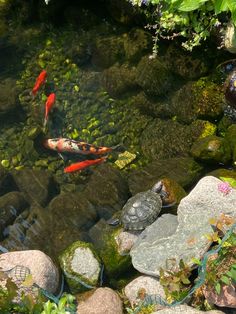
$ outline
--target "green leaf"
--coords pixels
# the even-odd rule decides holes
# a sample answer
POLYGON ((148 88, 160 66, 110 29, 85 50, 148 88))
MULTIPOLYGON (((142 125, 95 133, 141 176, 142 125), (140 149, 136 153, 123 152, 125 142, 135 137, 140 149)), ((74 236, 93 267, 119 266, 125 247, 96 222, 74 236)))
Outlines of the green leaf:
POLYGON ((215 289, 216 293, 217 291, 217 294, 220 294, 221 288, 221 286, 219 282, 217 284, 216 282, 215 289))
POLYGON ((183 0, 179 7, 178 6, 178 10, 187 12, 195 10, 201 7, 204 3, 208 1, 209 0, 183 0))
POLYGON ((235 282, 236 280, 236 270, 233 268, 232 267, 228 273, 227 271, 227 275, 233 279, 235 282))
POLYGON ((230 284, 230 280, 227 276, 223 275, 220 279, 224 284, 229 285, 230 284))
POLYGON ((192 264, 193 263, 200 266, 202 264, 200 260, 201 259, 193 258, 191 260, 192 264))
POLYGON ((215 0, 214 9, 215 9, 215 13, 218 14, 224 11, 227 11, 228 9, 228 0, 215 0))

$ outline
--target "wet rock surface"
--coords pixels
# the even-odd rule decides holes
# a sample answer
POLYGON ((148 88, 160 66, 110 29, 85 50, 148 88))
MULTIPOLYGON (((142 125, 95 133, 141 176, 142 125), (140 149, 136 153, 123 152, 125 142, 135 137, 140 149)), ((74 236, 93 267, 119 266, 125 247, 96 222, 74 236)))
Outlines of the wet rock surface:
POLYGON ((58 189, 54 180, 52 176, 49 172, 41 170, 24 169, 19 171, 13 171, 12 173, 14 180, 20 191, 22 191, 26 197, 30 202, 36 202, 43 206, 44 206, 49 202, 52 197, 58 193, 58 189))
MULTIPOLYGON (((153 312, 152 314, 181 314, 185 313, 192 314, 196 314, 207 313, 204 311, 199 310, 187 305, 178 305, 180 306, 176 306, 173 308, 166 308, 161 310, 157 312, 153 312)), ((222 314, 225 313, 219 310, 211 310, 206 312, 209 314, 222 314)))
POLYGON ((17 100, 18 93, 16 87, 16 81, 12 79, 7 79, 3 81, 2 81, 0 85, 0 117, 4 116, 2 115, 13 113, 13 112, 19 105, 18 98, 17 100))
POLYGON ((210 218, 217 218, 223 213, 232 217, 236 217, 235 207, 236 199, 236 191, 232 190, 226 195, 217 187, 223 181, 210 176, 208 176, 201 179, 188 196, 182 199, 178 207, 177 215, 179 223, 175 233, 167 237, 149 240, 144 238, 142 242, 135 244, 130 253, 132 257, 132 263, 134 267, 143 273, 154 276, 158 276, 160 267, 166 267, 167 260, 175 257, 177 264, 181 258, 187 264, 192 265, 192 257, 201 259, 203 255, 208 249, 210 245, 209 241, 203 234, 211 233, 212 229, 209 223, 210 218))

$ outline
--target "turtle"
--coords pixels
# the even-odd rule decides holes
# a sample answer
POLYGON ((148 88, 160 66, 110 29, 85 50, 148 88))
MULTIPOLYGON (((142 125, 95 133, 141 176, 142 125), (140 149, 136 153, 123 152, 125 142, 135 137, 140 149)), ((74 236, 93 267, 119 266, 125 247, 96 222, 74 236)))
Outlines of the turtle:
MULTIPOLYGON (((137 194, 130 198, 122 208, 120 218, 109 219, 108 223, 112 225, 116 225, 119 223, 123 226, 124 230, 136 231, 145 229, 149 225, 153 223, 157 218, 160 213, 163 206, 162 201, 164 198, 168 196, 168 193, 163 189, 163 185, 162 181, 158 181, 152 188, 146 191, 137 193, 137 194)), ((166 205, 171 206, 172 205, 166 205)))

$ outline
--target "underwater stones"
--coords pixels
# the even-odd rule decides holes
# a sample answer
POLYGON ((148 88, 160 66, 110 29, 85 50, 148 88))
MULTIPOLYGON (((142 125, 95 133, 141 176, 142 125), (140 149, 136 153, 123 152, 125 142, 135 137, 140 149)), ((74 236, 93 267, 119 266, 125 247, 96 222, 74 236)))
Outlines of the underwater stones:
POLYGON ((228 76, 225 82, 224 87, 224 93, 226 101, 231 107, 231 108, 236 109, 236 86, 235 88, 236 80, 236 72, 234 69, 228 76))
POLYGON ((208 70, 206 62, 206 56, 204 53, 202 54, 198 51, 195 53, 194 51, 188 52, 178 47, 173 43, 174 44, 170 44, 164 57, 163 58, 165 61, 169 66, 174 73, 182 77, 183 79, 192 80, 196 79, 206 74, 207 70, 208 70))
POLYGON ((79 303, 77 309, 77 314, 123 314, 123 307, 122 302, 118 294, 113 290, 107 287, 103 287, 105 288, 99 288, 95 290, 91 296, 86 299, 86 300, 79 303))
POLYGON ((124 204, 127 200, 129 196, 129 191, 127 182, 124 177, 120 174, 119 170, 115 168, 108 164, 99 165, 90 177, 89 181, 83 192, 85 196, 94 206, 100 218, 104 218, 106 219, 111 218, 114 212, 120 209, 124 204))
POLYGON ((128 151, 124 151, 126 152, 120 153, 119 152, 118 157, 116 161, 115 162, 116 166, 120 169, 123 169, 124 168, 131 163, 136 159, 136 154, 134 154, 128 151))
POLYGON ((179 184, 184 188, 189 187, 193 184, 199 179, 203 169, 193 158, 187 157, 181 157, 177 158, 173 158, 153 161, 146 166, 138 170, 132 171, 129 176, 128 179, 129 188, 132 194, 133 195, 137 193, 148 189, 156 183, 156 182, 164 177, 167 177, 175 181, 179 184))
POLYGON ((42 170, 23 169, 18 171, 14 169, 11 173, 16 184, 20 191, 24 193, 26 199, 30 202, 36 202, 43 206, 44 206, 49 202, 52 197, 58 193, 58 188, 52 176, 49 172, 42 170))
POLYGON ((194 140, 194 131, 192 127, 180 124, 177 121, 169 120, 154 119, 152 122, 150 122, 143 132, 140 139, 142 151, 145 157, 152 160, 170 158, 178 156, 186 156, 188 153, 194 140))
POLYGON ((123 36, 125 54, 125 58, 130 62, 138 62, 145 53, 151 52, 152 48, 152 37, 150 33, 143 30, 143 29, 133 28, 129 33, 125 33, 123 36))
POLYGON ((17 96, 18 95, 16 87, 16 81, 12 79, 9 78, 9 79, 2 80, 0 84, 0 117, 5 114, 14 112, 14 110, 16 110, 18 105, 18 101, 17 96))
POLYGON ((136 75, 136 69, 133 67, 128 66, 127 64, 119 65, 115 64, 115 65, 103 71, 101 81, 103 85, 103 86, 112 97, 119 97, 124 96, 125 93, 129 93, 137 89, 138 87, 135 81, 136 75))
POLYGON ((115 36, 108 36, 110 37, 101 38, 97 38, 95 42, 94 46, 92 50, 92 62, 96 67, 101 68, 107 68, 111 66, 115 63, 117 62, 121 62, 124 58, 124 54, 125 54, 123 45, 123 41, 121 37, 115 36))
POLYGON ((62 252, 59 257, 59 261, 67 282, 72 292, 75 293, 81 292, 95 287, 99 284, 102 266, 100 260, 98 256, 95 252, 92 244, 79 241, 73 243, 62 252))
MULTIPOLYGON (((236 190, 233 189, 226 195, 219 190, 218 186, 222 181, 212 176, 208 176, 201 179, 190 193, 184 198, 180 202, 177 213, 178 225, 176 230, 172 235, 158 238, 153 237, 150 242, 146 237, 140 243, 136 242, 130 253, 132 257, 132 264, 139 271, 148 275, 159 276, 159 267, 166 268, 169 261, 175 258, 177 266, 181 259, 190 266, 193 266, 192 257, 201 259, 212 243, 203 235, 214 232, 209 222, 210 218, 218 219, 222 213, 229 216, 236 218, 236 212, 235 208, 236 200, 236 190)), ((159 219, 155 222, 158 223, 159 219)))
POLYGON ((119 251, 119 245, 116 239, 118 235, 119 235, 121 231, 121 227, 115 228, 109 225, 105 220, 101 219, 100 221, 89 230, 89 234, 96 249, 104 264, 106 274, 111 278, 116 278, 127 271, 131 268, 131 260, 129 255, 121 255, 119 251))
POLYGON ((208 79, 201 79, 196 82, 189 82, 184 85, 179 90, 175 92, 172 98, 171 103, 172 112, 174 112, 178 121, 186 123, 189 123, 193 121, 197 118, 213 121, 217 120, 223 115, 224 103, 224 98, 221 87, 212 82, 208 79))
POLYGON ((22 193, 15 191, 14 192, 10 192, 0 197, 0 228, 1 234, 0 232, 0 237, 2 237, 4 233, 4 229, 9 225, 13 223, 17 216, 27 208, 29 204, 27 202, 24 197, 22 193))
POLYGON ((212 135, 213 136, 208 136, 198 140, 194 143, 191 149, 191 153, 194 158, 200 161, 206 162, 209 163, 219 163, 228 164, 231 159, 231 151, 229 143, 223 138, 222 138, 212 135))
POLYGON ((146 94, 158 96, 158 95, 165 94, 169 90, 171 90, 173 83, 173 77, 166 65, 162 61, 157 58, 150 58, 150 56, 144 56, 139 63, 137 67, 137 74, 136 81, 139 86, 143 89, 146 94))
MULTIPOLYGON (((24 291, 25 286, 24 288, 21 284, 26 278, 28 274, 32 274, 32 284, 35 283, 41 288, 53 294, 57 293, 59 286, 59 273, 57 268, 51 259, 51 258, 41 251, 37 250, 27 250, 23 251, 10 252, 1 254, 1 258, 0 263, 1 271, 5 272, 10 275, 19 287, 21 289, 24 291), (17 280, 20 276, 21 280, 17 280)), ((28 287, 32 293, 35 287, 28 287)))

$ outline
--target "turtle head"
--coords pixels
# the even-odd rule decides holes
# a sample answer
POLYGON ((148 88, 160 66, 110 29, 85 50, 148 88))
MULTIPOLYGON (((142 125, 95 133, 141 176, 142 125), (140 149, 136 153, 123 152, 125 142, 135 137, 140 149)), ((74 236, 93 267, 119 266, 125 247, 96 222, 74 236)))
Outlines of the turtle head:
POLYGON ((165 189, 165 187, 162 181, 161 180, 159 181, 152 187, 151 191, 155 192, 155 193, 159 194, 162 199, 167 198, 169 194, 168 193, 165 189))

